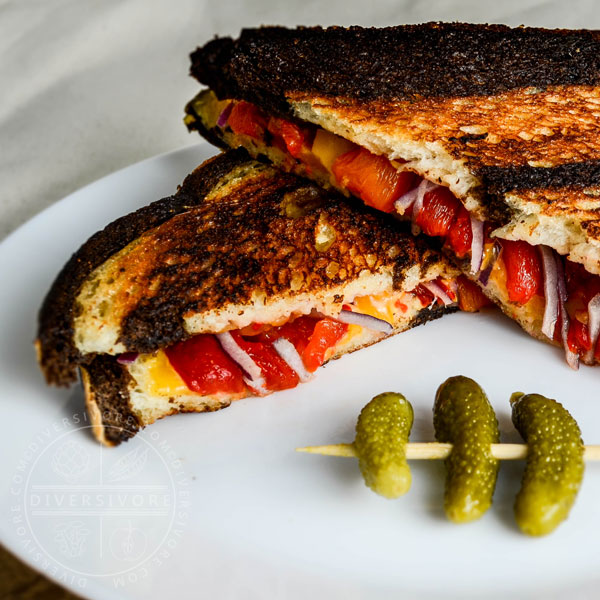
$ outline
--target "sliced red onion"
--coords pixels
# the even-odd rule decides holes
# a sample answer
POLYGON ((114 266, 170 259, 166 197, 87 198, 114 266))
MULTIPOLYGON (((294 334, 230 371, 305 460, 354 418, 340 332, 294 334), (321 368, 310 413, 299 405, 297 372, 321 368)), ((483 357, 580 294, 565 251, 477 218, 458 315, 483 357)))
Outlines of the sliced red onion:
POLYGON ((471 258, 470 272, 474 275, 480 271, 483 258, 484 244, 484 222, 472 216, 470 217, 472 233, 471 258))
POLYGON ((565 304, 568 295, 567 291, 564 270, 561 257, 556 256, 555 259, 557 269, 558 295, 560 302, 561 334, 566 360, 569 366, 574 370, 578 370, 579 366, 579 355, 571 350, 568 345, 569 319, 565 304))
POLYGON ((450 288, 451 294, 449 292, 448 296, 452 299, 454 297, 453 302, 456 302, 458 297, 458 286, 456 278, 451 280, 446 282, 447 287, 450 288))
POLYGON ((442 287, 435 283, 436 282, 431 281, 422 284, 425 288, 429 290, 435 297, 440 299, 443 302, 444 306, 447 306, 454 303, 454 302, 445 291, 442 287))
POLYGON ((559 300, 561 304, 566 302, 568 296, 567 292, 565 276, 564 267, 560 256, 555 255, 556 270, 557 278, 557 287, 559 300))
POLYGON ((373 330, 387 334, 391 334, 393 331, 393 327, 390 323, 386 321, 367 314, 346 310, 342 310, 336 319, 341 322, 350 324, 354 324, 373 330))
POLYGON ((431 182, 424 179, 419 185, 416 189, 417 191, 416 198, 414 202, 412 214, 412 232, 414 236, 420 233, 420 229, 416 223, 417 218, 423 206, 423 202, 425 194, 439 186, 436 184, 431 182))
POLYGON ((544 276, 545 309, 541 331, 551 340, 553 340, 556 323, 558 319, 559 311, 558 282, 557 262, 555 258, 554 252, 549 246, 541 245, 540 250, 542 261, 544 276))
POLYGON ((588 329, 591 345, 585 356, 585 361, 591 364, 594 360, 595 351, 600 331, 600 294, 596 294, 588 303, 588 329))
POLYGON ((499 242, 495 241, 492 248, 492 256, 484 270, 480 273, 478 278, 479 282, 485 286, 487 286, 491 273, 500 253, 501 248, 499 242))
POLYGON ((265 386, 266 383, 260 368, 247 352, 242 349, 236 342, 229 332, 215 334, 223 349, 230 357, 233 361, 237 363, 248 376, 244 377, 244 381, 253 391, 259 395, 265 395, 270 392, 265 386))
POLYGON ((297 374, 301 382, 307 382, 315 376, 307 370, 300 355, 293 344, 285 338, 281 337, 274 341, 272 344, 279 355, 297 374))
POLYGON ((216 125, 221 128, 225 127, 234 105, 234 102, 229 102, 227 106, 223 110, 219 116, 216 125))
POLYGON ((118 363, 123 365, 132 364, 136 360, 139 355, 139 353, 133 352, 127 352, 122 354, 121 354, 117 357, 117 361, 118 363))
POLYGON ((394 206, 396 210, 400 215, 404 215, 410 208, 417 199, 418 191, 418 186, 407 192, 395 201, 394 206))

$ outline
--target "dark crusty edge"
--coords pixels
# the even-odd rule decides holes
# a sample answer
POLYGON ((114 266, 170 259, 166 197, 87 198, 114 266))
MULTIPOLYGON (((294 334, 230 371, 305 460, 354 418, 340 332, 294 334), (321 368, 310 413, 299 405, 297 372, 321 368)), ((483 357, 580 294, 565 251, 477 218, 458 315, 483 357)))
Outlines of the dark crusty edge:
MULTIPOLYGON (((286 96, 291 92, 369 100, 416 100, 420 98, 492 95, 519 88, 543 88, 562 85, 598 85, 600 81, 600 31, 549 29, 457 23, 428 23, 384 28, 301 27, 296 29, 273 27, 243 30, 238 39, 216 38, 191 54, 191 75, 212 89, 219 98, 236 98, 254 102, 270 113, 292 115, 286 96)), ((558 167, 476 168, 474 174, 483 180, 489 203, 501 204, 504 193, 521 189, 542 188, 585 187, 600 184, 600 160, 567 163, 558 167)), ((199 130, 207 139, 222 146, 212 132, 199 130)))
POLYGON ((518 190, 537 189, 559 189, 567 187, 572 187, 580 189, 600 184, 600 161, 584 161, 575 163, 567 163, 548 168, 544 167, 516 166, 507 168, 487 166, 478 168, 476 173, 482 180, 490 194, 500 197, 504 194, 518 190))
MULTIPOLYGON (((132 437, 147 424, 142 423, 131 410, 129 390, 131 378, 125 367, 117 362, 116 357, 108 355, 96 355, 89 364, 81 366, 81 371, 87 411, 91 421, 93 434, 98 441, 107 446, 116 446, 132 437)), ((421 325, 458 310, 457 306, 436 305, 430 308, 423 308, 410 323, 409 328, 421 325)), ((225 398, 221 404, 203 405, 201 412, 213 411, 228 407, 232 403, 225 398)), ((171 414, 182 412, 175 401, 171 414)), ((354 352, 377 342, 373 341, 353 350, 354 352)))
POLYGON ((43 303, 38 316, 38 334, 36 342, 40 364, 48 383, 65 386, 75 382, 77 377, 76 365, 81 358, 73 343, 74 301, 81 286, 87 276, 113 254, 150 229, 185 211, 188 207, 201 203, 204 197, 222 177, 235 167, 249 160, 247 153, 242 149, 217 156, 206 163, 194 194, 178 193, 153 203, 115 221, 89 239, 69 260, 54 281, 43 303))
POLYGON ((97 440, 106 445, 116 445, 134 436, 142 426, 135 414, 131 411, 128 390, 131 378, 126 368, 119 364, 114 356, 98 355, 88 364, 81 367, 82 380, 85 394, 86 408, 92 424, 92 431, 97 440))
POLYGON ((202 83, 212 88, 219 97, 239 96, 271 109, 288 112, 285 93, 298 91, 319 95, 354 98, 362 100, 400 100, 424 97, 490 95, 517 88, 563 85, 597 85, 600 81, 600 31, 549 29, 454 23, 430 23, 382 28, 340 27, 301 27, 294 29, 275 27, 242 30, 239 39, 216 38, 191 54, 191 74, 202 83))

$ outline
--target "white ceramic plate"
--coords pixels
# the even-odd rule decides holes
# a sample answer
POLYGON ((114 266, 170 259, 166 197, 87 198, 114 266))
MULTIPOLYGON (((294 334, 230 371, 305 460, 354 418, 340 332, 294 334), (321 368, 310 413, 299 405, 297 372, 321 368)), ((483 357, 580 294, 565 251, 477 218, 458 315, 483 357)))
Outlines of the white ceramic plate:
POLYGON ((574 373, 563 362, 560 351, 535 342, 498 314, 454 314, 327 365, 313 382, 263 399, 248 399, 218 413, 174 416, 157 423, 117 449, 102 449, 90 436, 82 406, 82 391, 48 389, 37 369, 33 348, 38 307, 59 268, 87 237, 117 217, 174 191, 185 175, 214 151, 205 143, 139 163, 84 188, 38 215, 0 244, 0 372, 2 460, 0 464, 0 541, 26 562, 77 593, 92 598, 293 598, 434 597, 456 598, 523 597, 566 598, 598 590, 600 557, 600 468, 590 463, 576 504, 567 522, 548 538, 530 539, 519 533, 513 521, 512 506, 523 464, 503 463, 492 508, 481 521, 460 527, 447 522, 442 513, 443 471, 442 463, 413 463, 413 487, 406 496, 393 502, 377 497, 363 485, 355 460, 296 454, 295 446, 352 441, 355 420, 361 407, 377 392, 401 390, 416 408, 412 441, 432 441, 432 405, 436 387, 449 376, 462 373, 479 381, 496 407, 504 442, 519 441, 509 419, 508 397, 515 390, 539 392, 560 399, 580 423, 586 442, 600 442, 599 370, 586 368, 574 373))

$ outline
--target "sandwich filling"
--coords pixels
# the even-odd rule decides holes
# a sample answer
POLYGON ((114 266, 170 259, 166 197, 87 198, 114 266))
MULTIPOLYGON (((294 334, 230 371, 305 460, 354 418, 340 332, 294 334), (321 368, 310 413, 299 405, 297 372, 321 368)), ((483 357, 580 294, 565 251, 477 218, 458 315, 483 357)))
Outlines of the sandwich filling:
POLYGON ((525 241, 498 238, 495 224, 480 219, 470 213, 448 187, 434 183, 403 167, 402 161, 390 160, 312 124, 295 122, 265 114, 258 106, 245 101, 229 100, 219 101, 214 94, 204 92, 189 104, 186 122, 191 127, 199 114, 205 128, 218 130, 218 135, 231 147, 243 146, 255 155, 264 154, 286 170, 310 177, 325 187, 333 187, 345 194, 357 196, 368 206, 412 222, 413 232, 441 238, 447 251, 453 254, 463 269, 484 291, 486 295, 500 303, 507 314, 536 336, 564 347, 567 363, 577 369, 580 360, 590 365, 600 361, 600 277, 589 273, 581 264, 570 261, 546 245, 533 245, 525 241))
POLYGON ((295 314, 276 323, 267 324, 255 322, 241 329, 228 330, 213 334, 201 333, 150 354, 122 353, 117 359, 128 371, 134 381, 131 396, 133 409, 138 397, 147 411, 149 398, 183 401, 190 396, 220 396, 237 399, 252 395, 265 395, 272 392, 296 387, 299 383, 309 380, 317 369, 329 360, 378 341, 411 326, 420 312, 439 306, 455 306, 460 300, 475 310, 484 301, 463 282, 441 278, 421 284, 410 292, 398 291, 392 293, 357 297, 333 318, 314 311, 310 314, 295 314))

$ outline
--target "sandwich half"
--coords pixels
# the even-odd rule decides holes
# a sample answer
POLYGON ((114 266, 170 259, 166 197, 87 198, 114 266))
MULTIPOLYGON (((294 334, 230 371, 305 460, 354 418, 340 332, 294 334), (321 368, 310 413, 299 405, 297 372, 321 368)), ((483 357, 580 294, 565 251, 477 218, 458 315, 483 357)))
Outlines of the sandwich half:
POLYGON ((313 179, 323 186, 356 196, 369 205, 412 222, 413 231, 439 238, 462 270, 533 337, 564 346, 567 362, 575 369, 581 361, 595 365, 600 357, 600 157, 600 32, 446 23, 430 23, 379 29, 347 28, 267 28, 243 30, 239 39, 217 38, 191 54, 191 74, 211 89, 202 92, 186 106, 186 125, 223 147, 245 147, 254 156, 266 156, 279 167, 313 179))
POLYGON ((352 208, 344 198, 293 175, 255 161, 240 148, 207 161, 186 178, 177 193, 115 221, 87 241, 72 257, 55 281, 40 310, 37 347, 40 366, 49 384, 70 385, 81 372, 88 411, 98 440, 107 445, 119 444, 156 419, 175 413, 211 411, 226 407, 234 400, 293 387, 310 379, 321 364, 456 309, 459 295, 473 308, 472 290, 456 280, 458 272, 428 241, 416 239, 387 217, 360 204, 352 208))

